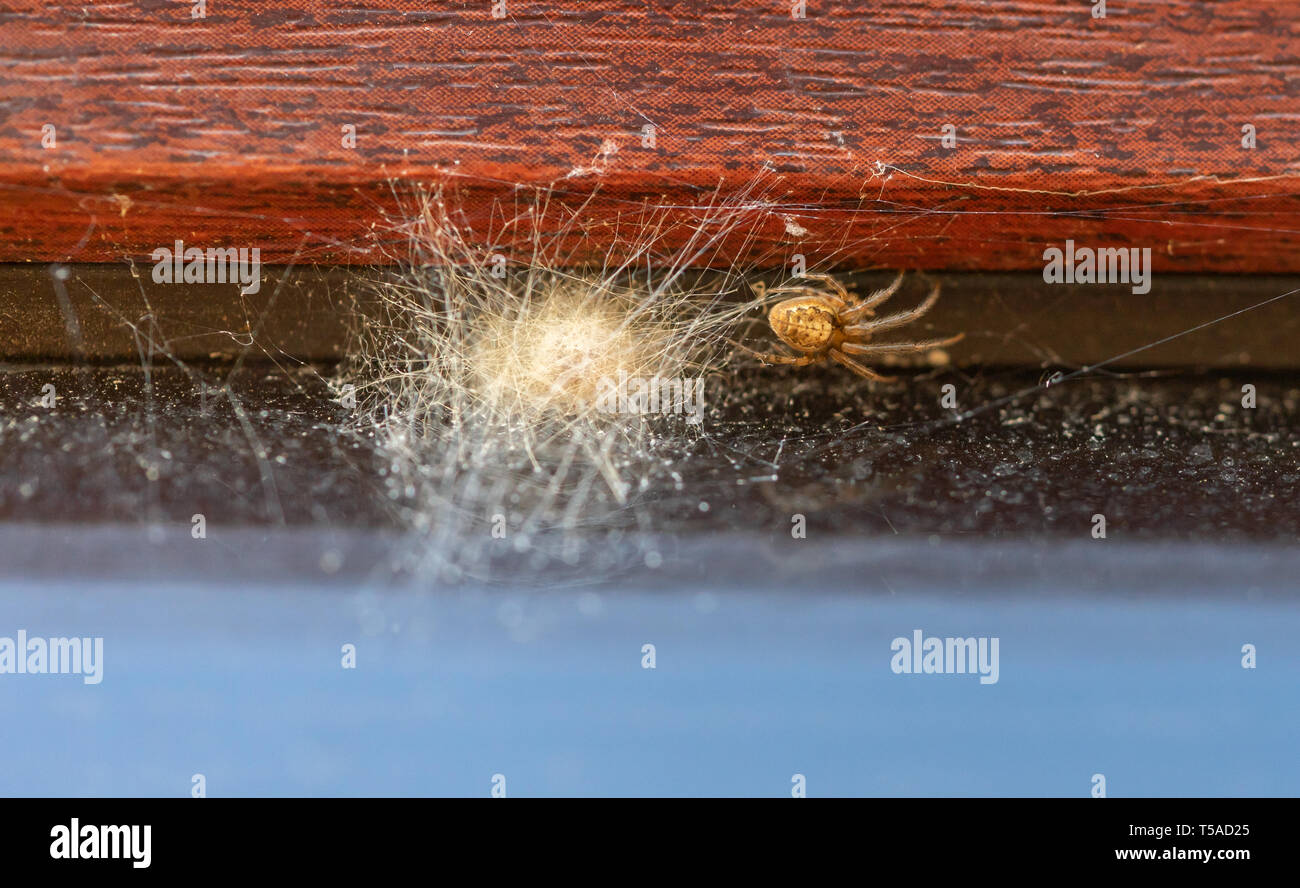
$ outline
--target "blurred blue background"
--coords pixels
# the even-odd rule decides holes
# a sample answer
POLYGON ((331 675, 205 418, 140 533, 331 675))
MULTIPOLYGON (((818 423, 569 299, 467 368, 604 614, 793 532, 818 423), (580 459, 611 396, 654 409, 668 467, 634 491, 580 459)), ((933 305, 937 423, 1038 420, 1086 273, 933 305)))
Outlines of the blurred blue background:
POLYGON ((208 795, 489 795, 494 774, 505 774, 508 795, 790 795, 792 774, 806 775, 808 795, 1089 795, 1093 773, 1105 774, 1109 796, 1300 795, 1299 610, 1292 596, 1222 589, 1169 561, 1170 586, 1151 591, 1141 579, 1106 596, 1082 589, 1066 570, 1051 589, 1036 580, 1018 588, 949 584, 892 578, 893 592, 881 591, 869 569, 829 590, 776 577, 741 589, 724 581, 655 583, 646 577, 569 589, 399 589, 338 577, 332 583, 251 581, 231 558, 232 579, 7 579, 0 582, 0 634, 104 636, 104 682, 86 686, 78 676, 0 675, 0 794, 188 796, 193 773, 205 775, 208 795), (920 628, 928 635, 999 637, 1000 681, 982 686, 975 675, 896 675, 889 669, 891 640, 920 628), (1244 643, 1257 645, 1258 669, 1241 668, 1244 643), (356 644, 357 668, 343 669, 341 646, 356 644), (642 645, 656 647, 656 669, 642 669, 642 645))

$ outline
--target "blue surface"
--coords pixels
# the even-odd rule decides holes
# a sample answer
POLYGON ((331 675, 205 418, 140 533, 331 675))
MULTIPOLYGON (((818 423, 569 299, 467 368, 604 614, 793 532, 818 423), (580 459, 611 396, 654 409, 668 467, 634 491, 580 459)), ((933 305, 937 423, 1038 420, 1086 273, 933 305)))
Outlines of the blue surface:
POLYGON ((792 774, 806 774, 809 795, 1089 795, 1093 773, 1105 773, 1109 795, 1300 795, 1300 608, 1286 600, 1218 602, 1203 596, 1143 600, 1085 597, 898 595, 671 591, 360 593, 302 585, 163 583, 0 581, 0 635, 103 635, 104 680, 88 686, 78 676, 0 675, 0 794, 188 796, 192 773, 205 774, 209 795, 488 795, 493 774, 505 774, 508 795, 789 795, 792 774), (982 686, 975 675, 894 675, 890 641, 919 627, 927 634, 1000 637, 1000 682, 982 686), (1249 641, 1258 647, 1258 669, 1242 669, 1240 648, 1249 641), (356 670, 340 667, 344 643, 358 645, 356 670), (641 668, 644 643, 657 646, 657 669, 641 668))

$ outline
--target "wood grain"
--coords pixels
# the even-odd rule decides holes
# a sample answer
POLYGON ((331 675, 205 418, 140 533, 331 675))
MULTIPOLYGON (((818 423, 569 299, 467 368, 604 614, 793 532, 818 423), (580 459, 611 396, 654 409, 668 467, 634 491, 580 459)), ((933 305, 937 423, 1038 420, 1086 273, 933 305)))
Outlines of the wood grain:
POLYGON ((555 225, 575 206, 584 210, 566 253, 576 259, 620 247, 611 221, 667 205, 669 239, 687 237, 717 193, 746 195, 749 217, 730 240, 698 262, 735 259, 773 266, 803 252, 811 264, 1003 270, 1040 268, 1045 244, 1152 246, 1157 270, 1293 272, 1300 268, 1300 20, 1291 0, 1110 4, 1103 20, 1085 2, 902 0, 853 4, 808 3, 806 19, 792 18, 789 2, 727 4, 575 0, 546 4, 506 0, 504 18, 494 18, 492 1, 366 4, 209 2, 203 18, 192 18, 194 3, 130 0, 111 4, 8 3, 0 13, 0 260, 102 260, 142 257, 171 241, 259 246, 265 262, 382 262, 395 179, 451 181, 476 228, 490 228, 493 207, 514 201, 519 183, 552 188, 555 225), (1256 127, 1255 148, 1241 145, 1246 123, 1256 127), (941 142, 944 124, 955 126, 956 147, 941 142), (345 125, 356 127, 356 147, 342 144, 345 125), (46 125, 54 126, 55 145, 41 147, 46 125))

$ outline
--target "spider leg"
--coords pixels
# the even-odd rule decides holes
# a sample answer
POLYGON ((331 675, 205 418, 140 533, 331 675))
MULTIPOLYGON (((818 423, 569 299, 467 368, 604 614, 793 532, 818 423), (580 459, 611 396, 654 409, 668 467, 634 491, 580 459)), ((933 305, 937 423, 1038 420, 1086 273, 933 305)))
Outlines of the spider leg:
POLYGON ((769 300, 778 297, 789 295, 805 295, 814 294, 838 315, 850 305, 850 301, 846 292, 842 286, 830 276, 816 273, 810 273, 802 276, 807 279, 824 282, 829 286, 833 288, 838 292, 817 292, 803 283, 793 283, 773 289, 767 292, 764 298, 769 300))
POLYGON ((898 275, 892 283, 886 287, 873 292, 862 301, 840 314, 840 322, 847 325, 856 323, 874 307, 883 303, 896 293, 904 277, 904 272, 900 271, 898 275))
POLYGON ((924 301, 916 307, 910 310, 881 318, 866 323, 844 326, 844 333, 850 337, 905 325, 919 318, 929 311, 937 301, 940 291, 940 286, 936 284, 924 301))
POLYGON ((834 291, 835 295, 844 303, 847 304, 851 301, 848 293, 840 281, 831 275, 823 273, 806 273, 801 276, 807 280, 820 281, 834 291))
POLYGON ((765 363, 798 366, 806 366, 819 362, 823 359, 816 355, 804 355, 794 356, 775 353, 762 353, 748 347, 734 340, 727 340, 734 346, 765 363))
POLYGON ((964 338, 965 332, 948 338, 904 343, 876 343, 866 344, 845 341, 840 347, 844 352, 855 355, 878 354, 925 351, 954 344, 964 338))
POLYGON ((883 382, 895 382, 898 377, 890 377, 879 374, 836 349, 831 349, 828 353, 830 357, 859 375, 869 380, 883 382))
POLYGON ((820 362, 823 358, 816 355, 802 355, 797 357, 770 353, 766 354, 754 352, 754 356, 764 363, 789 365, 799 367, 806 366, 820 362))

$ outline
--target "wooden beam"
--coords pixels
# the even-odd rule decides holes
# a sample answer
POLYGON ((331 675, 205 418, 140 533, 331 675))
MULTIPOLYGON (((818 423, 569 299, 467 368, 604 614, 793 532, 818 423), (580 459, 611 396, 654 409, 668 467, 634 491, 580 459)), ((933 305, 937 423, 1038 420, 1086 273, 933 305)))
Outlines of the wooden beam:
POLYGON ((1063 242, 1152 247, 1158 271, 1296 272, 1300 259, 1300 21, 1274 0, 1108 4, 1104 19, 1086 2, 903 0, 850 4, 772 2, 741 4, 599 0, 357 4, 129 1, 107 5, 10 3, 0 26, 0 260, 118 260, 173 243, 258 245, 266 262, 375 262, 394 206, 390 178, 452 181, 474 227, 489 229, 494 206, 515 201, 518 183, 552 187, 556 224, 581 205, 569 255, 576 259, 620 247, 612 222, 669 205, 669 240, 684 238, 718 192, 747 197, 749 219, 717 253, 698 258, 775 265, 803 252, 812 264, 1002 270, 1041 268, 1044 245, 1063 242))

